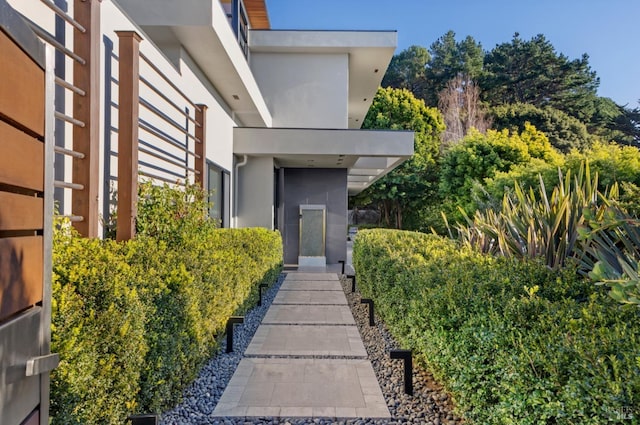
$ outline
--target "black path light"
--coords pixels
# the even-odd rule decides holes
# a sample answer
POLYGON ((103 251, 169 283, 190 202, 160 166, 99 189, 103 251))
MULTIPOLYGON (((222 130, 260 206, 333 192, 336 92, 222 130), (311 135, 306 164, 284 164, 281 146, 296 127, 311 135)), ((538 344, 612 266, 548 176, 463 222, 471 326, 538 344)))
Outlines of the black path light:
POLYGON ((242 324, 244 321, 244 317, 240 316, 231 316, 228 320, 226 324, 227 345, 226 352, 229 353, 233 352, 233 328, 234 324, 242 324))
POLYGON ((345 273, 345 260, 340 260, 337 262, 341 264, 341 274, 344 275, 345 273))
POLYGON ((412 367, 412 350, 397 349, 395 350, 390 350, 390 359, 400 359, 404 361, 404 392, 409 395, 413 395, 413 385, 412 378, 413 374, 412 367))
POLYGON ((264 283, 260 283, 262 284, 259 284, 259 293, 258 306, 262 306, 262 290, 268 287, 268 284, 264 283))
POLYGON ((361 304, 368 304, 369 308, 369 325, 371 326, 375 326, 374 313, 374 302, 372 299, 364 298, 360 300, 361 304))
POLYGON ((356 279, 355 275, 347 275, 347 278, 351 279, 352 284, 351 291, 352 293, 356 291, 356 279))
POLYGON ((128 417, 132 425, 158 425, 159 421, 158 415, 152 414, 143 414, 139 415, 132 415, 128 417))

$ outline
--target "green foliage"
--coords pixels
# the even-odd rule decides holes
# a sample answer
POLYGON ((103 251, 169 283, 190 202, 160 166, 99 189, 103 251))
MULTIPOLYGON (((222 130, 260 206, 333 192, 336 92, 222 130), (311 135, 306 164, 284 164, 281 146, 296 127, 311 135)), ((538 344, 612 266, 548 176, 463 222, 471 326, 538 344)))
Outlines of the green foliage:
POLYGON ((436 109, 426 107, 423 101, 416 99, 409 91, 391 88, 381 89, 377 93, 363 124, 363 128, 374 129, 411 130, 415 132, 414 147, 415 152, 411 159, 407 161, 379 180, 355 199, 354 204, 361 206, 372 203, 380 207, 387 226, 394 225, 402 228, 403 213, 417 208, 436 191, 436 162, 439 149, 439 134, 444 128, 442 117, 436 109), (392 225, 392 215, 395 219, 392 225))
POLYGON ((63 225, 54 232, 53 253, 52 345, 51 350, 60 354, 60 365, 51 373, 51 414, 54 424, 121 424, 128 414, 138 407, 137 399, 140 377, 148 347, 145 337, 145 322, 150 309, 141 299, 137 288, 140 283, 131 267, 122 260, 121 246, 113 241, 81 238, 69 226, 63 225))
POLYGON ((516 103, 514 104, 503 104, 491 108, 491 116, 493 120, 493 128, 500 130, 505 128, 515 132, 523 131, 527 122, 533 125, 540 131, 545 133, 553 147, 565 153, 573 149, 582 149, 591 145, 593 138, 589 133, 585 124, 579 120, 559 110, 549 106, 539 107, 532 104, 516 103))
POLYGON ((445 87, 449 81, 461 74, 467 75, 471 79, 476 80, 482 71, 484 51, 479 43, 469 36, 458 42, 453 31, 448 31, 431 45, 429 49, 419 46, 411 46, 393 57, 382 81, 382 86, 410 90, 416 98, 421 99, 429 106, 438 106, 438 95, 445 87))
POLYGON ((367 230, 360 232, 354 244, 353 260, 362 296, 374 298, 378 313, 404 348, 412 349, 418 361, 427 366, 452 395, 458 410, 472 424, 599 424, 620 421, 611 412, 640 405, 640 365, 637 361, 637 348, 640 344, 640 309, 619 309, 618 304, 597 287, 577 276, 573 266, 555 272, 537 261, 522 261, 511 258, 486 256, 441 237, 417 233, 386 230, 367 230))
POLYGON ((551 106, 585 122, 589 122, 595 112, 596 91, 599 85, 599 80, 589 66, 588 55, 584 54, 581 59, 569 60, 566 56, 557 53, 552 44, 541 33, 528 41, 522 40, 516 32, 510 43, 499 44, 484 57, 484 76, 480 81, 483 92, 483 99, 493 105, 521 103, 528 103, 539 107, 551 106))
POLYGON ((187 184, 184 190, 171 190, 168 185, 160 186, 153 185, 150 180, 139 185, 139 191, 138 209, 136 219, 136 230, 137 234, 151 237, 165 242, 171 245, 178 245, 190 240, 204 228, 214 228, 218 225, 208 217, 207 212, 209 208, 205 191, 195 184, 187 184))
POLYGON ((507 172, 518 166, 525 166, 534 158, 540 159, 550 163, 560 161, 560 156, 550 145, 546 136, 527 123, 523 132, 510 134, 508 130, 497 131, 489 130, 484 134, 473 130, 459 143, 446 152, 442 158, 442 163, 440 177, 440 191, 443 196, 454 197, 458 200, 458 204, 469 209, 475 209, 472 200, 472 190, 475 182, 483 183, 485 179, 491 178, 500 172, 507 172))
POLYGON ((256 302, 258 283, 275 281, 282 264, 282 242, 279 234, 265 229, 218 229, 216 223, 205 216, 204 194, 194 187, 187 187, 186 191, 142 185, 139 207, 138 238, 123 243, 84 239, 65 228, 56 230, 54 244, 54 301, 52 350, 61 354, 61 364, 52 374, 52 415, 54 424, 122 424, 127 415, 138 412, 158 412, 172 406, 178 401, 185 386, 194 379, 202 365, 218 347, 216 337, 223 334, 226 319, 233 314, 241 313, 256 302))
POLYGON ((481 46, 473 37, 469 36, 460 41, 456 41, 455 32, 448 31, 430 46, 431 59, 427 64, 425 74, 428 90, 425 90, 417 96, 424 99, 426 104, 432 106, 438 106, 438 95, 446 86, 448 82, 460 75, 465 75, 470 80, 476 81, 482 72, 483 66, 484 52, 481 46))
POLYGON ((595 142, 590 148, 582 151, 572 151, 566 158, 567 168, 571 170, 579 170, 581 162, 589 161, 591 168, 601 176, 601 187, 611 187, 614 183, 623 181, 632 183, 636 185, 640 185, 640 149, 630 146, 623 146, 613 143, 595 142))
MULTIPOLYGON (((581 253, 576 246, 579 234, 578 230, 585 222, 584 210, 589 208, 596 209, 600 199, 607 199, 609 195, 598 193, 598 174, 591 175, 588 163, 585 163, 573 181, 569 172, 564 179, 559 171, 559 181, 549 198, 542 178, 538 187, 537 193, 532 189, 525 193, 516 181, 514 194, 506 193, 500 210, 477 211, 472 219, 467 216, 467 226, 457 226, 458 233, 463 243, 486 253, 496 254, 507 257, 526 258, 541 258, 548 267, 557 269, 565 266, 567 260, 581 253)), ((611 194, 617 193, 616 187, 611 194)))
POLYGON ((629 216, 625 210, 614 204, 594 213, 590 211, 586 211, 587 225, 581 231, 581 236, 585 245, 584 249, 588 255, 596 261, 589 273, 589 277, 600 285, 606 285, 611 289, 610 296, 618 302, 640 306, 640 221, 629 216))
POLYGON ((387 69, 381 84, 384 87, 390 87, 400 89, 406 89, 416 95, 426 89, 425 71, 427 63, 430 61, 431 57, 427 49, 423 47, 414 45, 410 47, 398 54, 394 55, 387 69))

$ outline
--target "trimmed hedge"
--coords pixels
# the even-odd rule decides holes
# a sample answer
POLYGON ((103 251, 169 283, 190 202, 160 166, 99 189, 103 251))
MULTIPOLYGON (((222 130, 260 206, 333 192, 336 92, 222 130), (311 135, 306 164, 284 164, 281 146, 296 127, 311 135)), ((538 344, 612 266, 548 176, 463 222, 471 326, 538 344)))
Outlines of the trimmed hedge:
MULTIPOLYGON (((263 229, 219 229, 201 213, 202 202, 180 204, 176 199, 185 196, 185 192, 146 187, 142 189, 143 203, 140 233, 136 239, 121 244, 113 241, 81 238, 66 225, 54 231, 54 253, 52 335, 52 351, 60 353, 62 363, 52 373, 52 418, 54 424, 123 424, 132 413, 159 412, 175 405, 186 385, 193 381, 202 366, 218 348, 217 338, 223 334, 227 318, 234 314, 241 314, 257 301, 258 283, 274 283, 282 268, 282 242, 279 233, 263 229), (178 205, 183 212, 164 222, 161 215, 171 216, 178 205), (154 218, 163 225, 152 232, 148 229, 154 218)), ((194 195, 193 190, 188 188, 187 196, 194 195)))
POLYGON ((451 393, 461 414, 473 424, 597 424, 607 422, 638 423, 640 400, 640 309, 624 309, 606 295, 606 291, 583 280, 570 267, 554 273, 539 262, 490 257, 460 247, 453 241, 433 235, 380 229, 360 231, 354 245, 353 261, 362 295, 375 299, 377 311, 404 348, 413 349, 417 359, 432 371, 451 393), (634 410, 636 418, 624 421, 624 414, 634 410))

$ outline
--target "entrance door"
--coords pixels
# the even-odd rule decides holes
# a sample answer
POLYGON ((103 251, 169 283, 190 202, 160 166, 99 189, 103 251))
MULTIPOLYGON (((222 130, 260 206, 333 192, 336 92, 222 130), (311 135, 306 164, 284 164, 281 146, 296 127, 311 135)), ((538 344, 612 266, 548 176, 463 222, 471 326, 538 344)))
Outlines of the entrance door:
POLYGON ((300 205, 300 240, 298 264, 302 267, 326 267, 325 247, 326 217, 326 205, 300 205))
POLYGON ((0 423, 10 425, 21 424, 26 425, 48 424, 49 371, 58 364, 57 355, 50 355, 51 291, 51 236, 53 205, 53 80, 51 47, 45 52, 45 47, 26 26, 20 17, 4 0, 0 0, 0 116, 0 423))

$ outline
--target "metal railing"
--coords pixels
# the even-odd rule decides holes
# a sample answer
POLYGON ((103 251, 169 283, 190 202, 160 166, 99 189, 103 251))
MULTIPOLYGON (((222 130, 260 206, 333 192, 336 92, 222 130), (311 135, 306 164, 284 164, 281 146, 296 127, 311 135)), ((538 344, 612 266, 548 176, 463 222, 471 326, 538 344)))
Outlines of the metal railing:
MULTIPOLYGON (((57 51, 81 65, 86 65, 87 61, 64 43, 60 41, 52 34, 37 24, 26 18, 27 23, 37 36, 44 42, 52 46, 57 51)), ((49 0, 40 0, 42 4, 48 7, 56 17, 60 18, 69 26, 73 27, 75 31, 86 33, 86 28, 82 25, 70 14, 49 0)), ((56 144, 54 150, 58 157, 56 161, 64 163, 66 162, 65 158, 80 160, 85 159, 85 154, 66 147, 66 140, 59 139, 56 144)), ((70 125, 85 128, 85 122, 73 116, 73 114, 66 110, 64 101, 60 102, 56 102, 56 109, 54 113, 56 120, 61 121, 70 125)), ((76 86, 72 80, 58 77, 59 74, 66 75, 67 73, 56 69, 55 85, 77 96, 86 96, 86 91, 76 86)), ((54 180, 54 188, 73 191, 81 191, 85 189, 85 185, 70 181, 66 178, 54 180)), ((61 214, 61 216, 66 217, 73 222, 79 222, 84 221, 84 217, 80 215, 66 214, 61 214)), ((62 165, 58 163, 58 168, 62 165)))
POLYGON ((140 87, 139 102, 140 106, 139 129, 141 130, 139 138, 139 174, 150 179, 180 185, 187 181, 193 181, 200 172, 195 168, 195 161, 202 158, 196 153, 195 145, 203 142, 196 135, 196 128, 202 126, 195 118, 200 109, 180 88, 157 67, 149 57, 140 52, 140 87))

